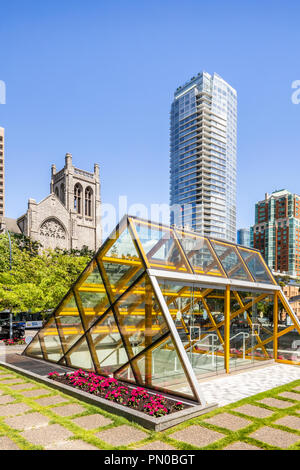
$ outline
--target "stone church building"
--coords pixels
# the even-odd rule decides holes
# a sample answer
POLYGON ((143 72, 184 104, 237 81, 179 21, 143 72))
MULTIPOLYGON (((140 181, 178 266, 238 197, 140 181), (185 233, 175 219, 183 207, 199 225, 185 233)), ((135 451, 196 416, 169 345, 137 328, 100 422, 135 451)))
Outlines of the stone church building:
POLYGON ((73 249, 80 249, 86 246, 91 250, 97 250, 101 244, 100 186, 99 165, 94 163, 94 172, 92 173, 74 167, 72 163, 72 155, 67 153, 65 157, 65 167, 57 172, 55 165, 52 165, 51 173, 50 194, 38 203, 33 199, 29 199, 27 212, 16 220, 21 233, 41 243, 44 249, 50 248, 73 249))

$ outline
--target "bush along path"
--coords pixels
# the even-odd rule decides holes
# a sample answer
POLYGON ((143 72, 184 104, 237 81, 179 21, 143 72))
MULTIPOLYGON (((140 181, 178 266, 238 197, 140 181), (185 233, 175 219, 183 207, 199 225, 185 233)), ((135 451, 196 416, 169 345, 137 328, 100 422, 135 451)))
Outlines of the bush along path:
POLYGON ((106 412, 95 406, 89 405, 51 388, 0 366, 0 450, 10 449, 37 450, 50 449, 102 450, 122 449, 157 450, 194 450, 198 449, 229 450, 235 449, 248 450, 277 450, 281 449, 300 450, 300 380, 239 401, 200 416, 161 433, 149 431, 119 416, 106 412))

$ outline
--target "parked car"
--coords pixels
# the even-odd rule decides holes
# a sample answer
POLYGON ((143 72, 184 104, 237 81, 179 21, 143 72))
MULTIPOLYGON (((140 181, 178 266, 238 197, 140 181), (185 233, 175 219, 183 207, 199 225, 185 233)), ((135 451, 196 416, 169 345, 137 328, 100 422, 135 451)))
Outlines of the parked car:
MULTIPOLYGON (((13 322, 12 325, 12 338, 17 340, 23 338, 25 334, 25 323, 19 322, 13 322)), ((9 321, 5 321, 1 324, 0 329, 0 339, 9 339, 10 337, 10 323, 9 321)))

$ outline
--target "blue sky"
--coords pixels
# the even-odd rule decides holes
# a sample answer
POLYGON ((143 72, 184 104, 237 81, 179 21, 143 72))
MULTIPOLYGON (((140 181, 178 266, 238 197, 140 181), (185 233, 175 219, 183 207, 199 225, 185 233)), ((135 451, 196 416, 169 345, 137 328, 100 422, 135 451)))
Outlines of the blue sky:
POLYGON ((0 42, 0 79, 6 82, 6 105, 0 105, 0 125, 6 128, 6 216, 18 217, 26 211, 28 198, 43 199, 49 192, 51 163, 55 163, 58 170, 63 166, 65 152, 72 152, 74 166, 92 171, 95 161, 100 165, 103 202, 117 204, 119 195, 127 195, 129 204, 169 203, 169 111, 175 89, 200 71, 217 72, 238 91, 238 139, 237 218, 238 227, 251 225, 254 220, 254 204, 268 192, 283 188, 299 193, 300 106, 292 103, 292 82, 300 79, 299 60, 299 23, 300 5, 298 1, 254 0, 235 1, 213 0, 150 0, 75 0, 53 1, 15 0, 1 2, 0 42))

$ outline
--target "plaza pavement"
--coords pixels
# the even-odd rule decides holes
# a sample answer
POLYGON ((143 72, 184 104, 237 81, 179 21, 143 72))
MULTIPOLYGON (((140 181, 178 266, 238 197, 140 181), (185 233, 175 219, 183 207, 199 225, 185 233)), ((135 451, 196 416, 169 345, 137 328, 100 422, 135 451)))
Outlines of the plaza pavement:
MULTIPOLYGON (((108 413, 95 406, 89 405, 1 366, 0 371, 0 450, 11 449, 71 450, 132 449, 144 450, 203 449, 215 448, 221 450, 248 450, 300 448, 300 367, 280 364, 273 364, 267 366, 234 374, 226 377, 222 376, 201 382, 201 387, 208 402, 215 401, 221 406, 231 404, 224 409, 218 409, 163 432, 159 433, 151 432, 131 423, 123 418, 108 413), (267 398, 254 397, 250 404, 238 401, 292 382, 295 383, 286 391, 276 390, 267 398)), ((29 369, 30 365, 41 375, 47 375, 49 367, 55 370, 55 366, 36 361, 20 355, 11 349, 0 357, 0 361, 17 362, 16 366, 21 367, 21 363, 29 369)))

